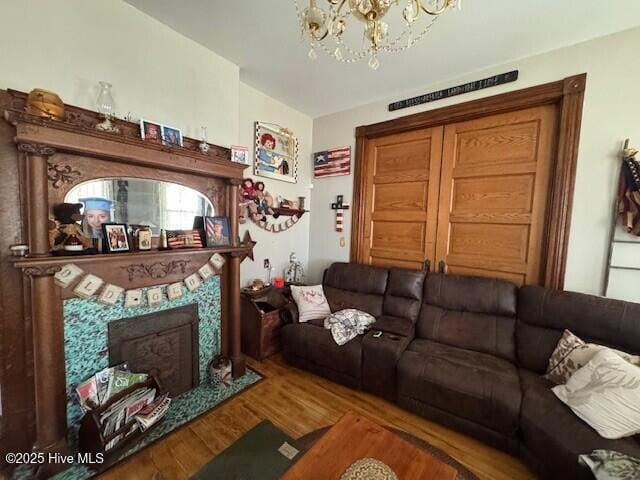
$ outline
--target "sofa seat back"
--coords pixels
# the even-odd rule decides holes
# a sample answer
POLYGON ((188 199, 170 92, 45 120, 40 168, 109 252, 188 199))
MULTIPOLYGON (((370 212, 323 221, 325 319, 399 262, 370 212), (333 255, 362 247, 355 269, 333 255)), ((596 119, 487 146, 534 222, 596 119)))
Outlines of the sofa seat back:
POLYGON ((516 331, 518 361, 520 366, 540 374, 545 373, 550 358, 566 328, 585 341, 605 345, 634 354, 640 354, 640 304, 632 303, 573 292, 553 290, 537 286, 523 286, 519 291, 517 314, 518 319, 516 331))
POLYGON ((348 263, 334 263, 325 271, 323 281, 323 289, 329 303, 332 313, 347 308, 355 308, 366 312, 376 317, 382 315, 383 309, 384 295, 386 290, 389 273, 387 269, 367 265, 348 263))
POLYGON ((425 282, 423 301, 416 328, 416 337, 426 339, 460 348, 493 355, 514 363, 516 359, 515 332, 516 318, 517 286, 505 280, 479 277, 436 274, 428 274, 425 282))

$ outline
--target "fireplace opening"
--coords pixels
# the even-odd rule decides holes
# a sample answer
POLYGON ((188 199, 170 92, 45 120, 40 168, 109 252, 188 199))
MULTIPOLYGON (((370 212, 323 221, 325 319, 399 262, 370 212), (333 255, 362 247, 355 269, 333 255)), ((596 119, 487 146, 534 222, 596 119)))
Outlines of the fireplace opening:
POLYGON ((126 362, 131 371, 152 374, 158 379, 162 387, 168 391, 170 396, 174 397, 199 385, 199 327, 198 306, 194 304, 110 322, 108 326, 108 346, 110 366, 126 362))

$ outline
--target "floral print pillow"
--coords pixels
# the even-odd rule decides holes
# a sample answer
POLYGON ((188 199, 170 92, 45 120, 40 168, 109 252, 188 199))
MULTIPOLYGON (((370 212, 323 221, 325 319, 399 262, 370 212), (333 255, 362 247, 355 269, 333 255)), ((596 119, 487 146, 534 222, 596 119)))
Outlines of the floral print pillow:
POLYGON ((574 373, 588 363, 598 353, 604 349, 608 349, 615 353, 628 362, 640 367, 640 357, 632 355, 597 344, 586 343, 581 339, 568 330, 565 330, 550 359, 545 377, 546 378, 557 384, 565 384, 574 373))
POLYGON ((298 322, 302 323, 312 320, 323 319, 332 313, 324 293, 322 285, 316 285, 314 286, 291 286, 292 296, 298 308, 299 314, 298 322))

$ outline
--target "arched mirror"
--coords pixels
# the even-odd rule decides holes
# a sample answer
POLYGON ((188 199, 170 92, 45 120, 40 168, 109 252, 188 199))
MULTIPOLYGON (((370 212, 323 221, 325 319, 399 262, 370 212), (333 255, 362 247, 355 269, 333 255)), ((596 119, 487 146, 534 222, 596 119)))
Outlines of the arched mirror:
POLYGON ((173 183, 147 179, 125 178, 106 178, 85 182, 76 186, 66 194, 65 203, 83 203, 84 228, 99 230, 102 223, 122 223, 132 225, 149 225, 154 235, 159 234, 160 230, 182 230, 194 228, 194 217, 215 215, 213 204, 201 193, 191 188, 173 183))

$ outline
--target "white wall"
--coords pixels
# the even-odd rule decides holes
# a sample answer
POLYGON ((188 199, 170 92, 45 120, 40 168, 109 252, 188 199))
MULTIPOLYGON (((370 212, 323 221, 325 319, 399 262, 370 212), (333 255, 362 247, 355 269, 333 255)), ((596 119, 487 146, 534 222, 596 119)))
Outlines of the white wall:
MULTIPOLYGON (((418 91, 400 93, 382 101, 315 119, 314 126, 313 151, 345 145, 354 146, 355 127, 535 85, 558 80, 584 72, 588 74, 584 108, 565 284, 566 289, 600 294, 605 268, 612 208, 620 162, 619 154, 624 137, 630 137, 637 147, 640 143, 640 62, 634 61, 640 49, 640 27, 631 30, 494 67, 436 84, 426 86, 418 91), (515 69, 521 70, 519 80, 514 83, 391 113, 387 111, 387 105, 392 101, 509 71, 515 69)), ((339 235, 331 232, 334 216, 328 205, 337 194, 343 194, 351 201, 353 177, 315 180, 311 205, 314 215, 310 233, 310 265, 312 278, 319 279, 322 271, 331 261, 348 259, 351 216, 346 215, 345 234, 347 247, 341 248, 338 243, 339 235)), ((640 276, 638 272, 633 283, 624 292, 616 287, 610 291, 610 295, 640 301, 640 290, 637 286, 640 276)), ((619 260, 630 263, 640 255, 640 245, 635 251, 622 254, 619 260)))
MULTIPOLYGON (((294 184, 253 175, 252 167, 245 169, 245 176, 264 182, 266 189, 275 198, 279 195, 284 198, 296 200, 300 196, 306 196, 306 207, 308 208, 310 200, 310 189, 311 153, 313 120, 308 116, 301 113, 245 84, 240 83, 240 144, 250 149, 250 157, 253 161, 254 131, 254 122, 258 121, 277 124, 290 129, 298 137, 299 147, 298 182, 294 184)), ((244 260, 241 270, 241 284, 244 285, 255 278, 266 279, 266 273, 262 265, 265 258, 269 258, 271 264, 274 268, 273 276, 281 276, 288 263, 290 253, 295 252, 299 260, 306 266, 308 260, 310 219, 313 214, 307 213, 287 231, 279 233, 266 232, 250 221, 240 226, 241 238, 248 229, 253 239, 258 242, 254 250, 255 261, 244 260)), ((284 216, 274 221, 269 217, 271 223, 285 222, 284 216)))
POLYGON ((142 117, 180 127, 186 136, 199 137, 201 126, 208 126, 209 142, 227 146, 236 142, 238 134, 239 67, 178 33, 120 0, 66 0, 62 2, 37 0, 3 1, 0 16, 0 88, 11 88, 26 91, 39 87, 55 91, 65 102, 94 110, 98 80, 108 81, 113 84, 117 116, 122 117, 131 112, 135 119, 142 117))

